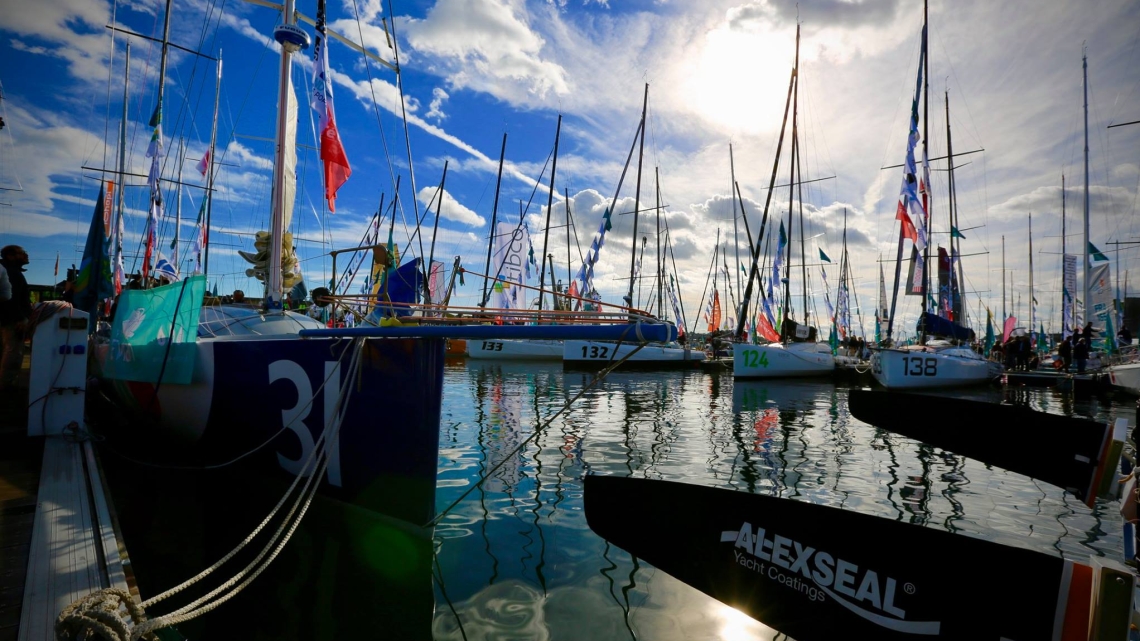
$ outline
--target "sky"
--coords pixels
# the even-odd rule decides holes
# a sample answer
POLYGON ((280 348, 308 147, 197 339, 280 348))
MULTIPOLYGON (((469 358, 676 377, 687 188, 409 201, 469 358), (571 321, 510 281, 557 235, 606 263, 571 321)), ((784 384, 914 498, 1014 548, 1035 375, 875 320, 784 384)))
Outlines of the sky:
MULTIPOLYGON (((899 229, 894 219, 902 176, 902 164, 919 56, 922 4, 914 0, 684 1, 673 0, 329 0, 328 27, 401 67, 400 76, 335 40, 329 48, 337 122, 352 171, 331 212, 324 200, 313 113, 307 106, 312 74, 311 48, 295 58, 291 75, 301 104, 298 132, 298 195, 291 225, 308 288, 327 284, 332 271, 329 250, 357 247, 382 202, 387 216, 399 181, 394 237, 411 255, 430 254, 451 268, 456 256, 467 273, 451 302, 471 306, 479 301, 496 191, 498 221, 517 223, 522 210, 540 259, 545 242, 558 281, 575 274, 625 169, 614 221, 594 272, 603 299, 617 303, 628 287, 634 237, 648 240, 642 273, 654 273, 658 192, 689 328, 702 331, 713 253, 734 282, 717 282, 726 310, 737 295, 737 262, 748 264, 745 225, 755 235, 768 202, 767 238, 788 214, 790 188, 777 189, 767 202, 800 23, 796 132, 803 194, 796 194, 791 290, 802 291, 802 237, 814 316, 824 315, 820 250, 834 262, 826 268, 833 299, 845 228, 857 305, 870 336, 881 268, 891 289, 899 229), (639 153, 627 163, 649 84, 637 235, 632 234, 639 153), (442 209, 426 209, 447 168, 442 209), (554 195, 550 195, 550 164, 560 115, 554 195), (739 185, 744 214, 733 207, 732 179, 739 185), (496 179, 504 134, 507 140, 501 183, 496 179), (412 239, 418 214, 424 229, 412 239), (567 194, 573 225, 566 225, 567 194)), ((1130 292, 1140 285, 1140 245, 1111 245, 1140 240, 1140 125, 1109 127, 1140 120, 1140 3, 1124 0, 1065 2, 930 1, 928 144, 930 158, 947 155, 947 101, 970 323, 982 333, 985 308, 1028 320, 1031 255, 1036 317, 1049 331, 1059 330, 1063 176, 1065 184, 1066 249, 1080 251, 1085 194, 1082 53, 1088 52, 1089 239, 1131 278, 1130 292)), ((0 30, 0 244, 21 244, 30 252, 29 282, 48 285, 79 264, 104 170, 115 168, 125 101, 128 174, 125 191, 126 267, 137 271, 146 207, 148 121, 158 98, 160 43, 166 9, 159 0, 43 0, 9 6, 0 30), (128 84, 124 54, 131 45, 128 84)), ((176 181, 182 157, 182 194, 166 181, 160 247, 168 248, 181 201, 182 271, 195 268, 186 254, 206 182, 195 168, 210 141, 217 57, 223 59, 217 119, 217 170, 207 273, 211 288, 262 295, 237 250, 253 251, 253 232, 268 228, 279 55, 271 34, 281 11, 236 0, 177 0, 172 4, 164 103, 165 179, 176 181)), ((932 242, 947 243, 949 188, 945 161, 932 161, 932 242)), ((898 324, 912 328, 921 299, 899 295, 898 324)), ((641 307, 656 309, 652 283, 645 279, 634 296, 641 307)), ((789 183, 790 126, 775 182, 789 183)), ((303 0, 296 10, 314 17, 315 3, 303 0)), ((363 274, 348 289, 358 293, 363 274)))

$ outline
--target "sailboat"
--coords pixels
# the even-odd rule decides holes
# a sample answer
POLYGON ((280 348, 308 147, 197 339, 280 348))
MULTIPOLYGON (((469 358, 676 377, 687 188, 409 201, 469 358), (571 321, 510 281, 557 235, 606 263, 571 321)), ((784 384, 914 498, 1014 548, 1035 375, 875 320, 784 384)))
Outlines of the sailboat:
MULTIPOLYGON (((117 300, 110 333, 95 342, 100 380, 139 423, 178 442, 200 446, 207 460, 219 463, 243 456, 252 465, 294 474, 302 472, 310 455, 328 458, 322 489, 331 496, 416 524, 428 522, 434 513, 444 338, 346 339, 342 337, 302 337, 302 331, 324 328, 317 320, 282 308, 287 284, 301 275, 282 270, 293 264, 286 232, 294 176, 291 172, 297 111, 291 77, 293 56, 309 46, 309 35, 295 23, 294 0, 286 0, 274 37, 281 45, 271 228, 261 239, 266 254, 266 309, 240 305, 202 306, 205 276, 192 276, 171 285, 145 290, 124 290, 117 300), (399 425, 382 428, 377 419, 397 416, 399 425)), ((327 69, 323 0, 318 9, 317 69, 327 69)), ((322 90, 331 117, 331 85, 321 82, 315 89, 322 90)), ((154 137, 161 143, 160 117, 154 137)))
MULTIPOLYGON (((789 206, 787 232, 781 222, 772 275, 773 282, 783 282, 784 288, 779 335, 770 332, 768 344, 736 344, 733 350, 733 378, 772 378, 832 375, 835 371, 835 359, 830 345, 817 341, 817 329, 810 326, 806 276, 806 266, 803 272, 803 321, 791 319, 791 239, 793 214, 795 209, 799 153, 798 132, 798 101, 800 28, 797 24, 795 59, 788 97, 792 110, 792 117, 789 206), (787 267, 781 272, 781 262, 787 267)), ((754 251, 749 279, 743 298, 736 334, 741 335, 749 307, 752 283, 755 279, 768 205, 754 251)), ((771 195, 778 166, 780 151, 778 147, 769 191, 771 195)), ((802 186, 799 199, 802 230, 802 186)), ((801 261, 806 261, 802 249, 803 243, 801 237, 801 261)), ((785 126, 788 108, 786 103, 785 114, 785 126)), ((783 133, 782 127, 780 142, 782 147, 783 133)))
MULTIPOLYGON (((683 345, 675 342, 641 345, 625 342, 614 343, 582 340, 565 340, 563 347, 563 365, 568 368, 587 369, 599 369, 621 361, 621 368, 666 369, 698 367, 707 355, 703 351, 692 349, 687 342, 683 345)), ((634 142, 639 151, 633 220, 629 287, 620 310, 627 314, 631 323, 651 316, 634 308, 634 290, 638 276, 637 239, 643 154, 649 86, 647 82, 644 90, 643 109, 634 142)), ((592 292, 593 269, 604 241, 606 231, 611 227, 610 221, 625 174, 624 169, 615 195, 576 278, 582 292, 592 292)), ((632 145, 626 164, 627 169, 634 149, 632 145)), ((659 282, 659 288, 666 285, 659 282)))
MULTIPOLYGON (((955 311, 944 314, 932 313, 927 308, 930 221, 929 206, 928 126, 929 122, 929 61, 927 43, 927 7, 925 1, 919 66, 912 107, 903 181, 897 215, 900 227, 894 286, 887 334, 871 356, 872 375, 879 384, 889 389, 917 389, 988 383, 1001 375, 1001 364, 986 359, 967 345, 974 337, 973 332, 956 321, 965 320, 960 296, 954 297, 952 287, 948 288, 947 297, 955 311), (894 347, 891 342, 904 244, 909 237, 913 243, 912 256, 913 276, 908 278, 907 291, 918 291, 922 297, 922 311, 918 326, 919 344, 894 347), (918 139, 919 103, 920 94, 923 101, 923 125, 922 176, 918 176, 914 151, 918 139), (923 84, 924 74, 927 79, 925 90, 923 84)), ((944 250, 940 249, 939 263, 943 263, 944 250)), ((953 243, 955 226, 951 223, 951 239, 953 243)), ((952 150, 948 162, 953 166, 952 150)))

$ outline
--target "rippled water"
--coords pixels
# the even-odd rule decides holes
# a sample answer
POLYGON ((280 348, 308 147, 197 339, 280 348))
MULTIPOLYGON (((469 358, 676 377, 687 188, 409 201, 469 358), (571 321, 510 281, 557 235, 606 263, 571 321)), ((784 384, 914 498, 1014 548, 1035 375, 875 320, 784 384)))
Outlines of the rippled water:
MULTIPOLYGON (((415 639, 774 639, 776 632, 712 600, 601 539, 585 523, 581 480, 588 473, 654 478, 759 493, 833 506, 1086 562, 1090 554, 1120 558, 1121 523, 1116 504, 1098 502, 1093 510, 1058 489, 870 426, 850 417, 847 386, 826 381, 734 381, 731 375, 697 371, 614 373, 590 388, 592 373, 564 372, 559 364, 497 364, 460 360, 446 366, 440 451, 434 557, 386 531, 374 518, 334 504, 317 503, 272 567, 235 600, 179 629, 187 638, 305 639, 374 638, 415 639)), ((257 524, 279 496, 280 488, 227 477, 130 466, 110 455, 103 457, 143 597, 152 596, 209 566, 257 524)), ((1135 424, 1135 399, 1075 398, 1048 390, 1011 391, 980 387, 952 393, 964 397, 1028 405, 1038 410, 1108 421, 1122 415, 1135 424)), ((917 563, 938 563, 937 552, 883 549, 883 554, 910 553, 917 563)), ((995 426, 991 429, 1016 429, 1033 440, 1033 425, 995 426)), ((384 417, 386 426, 398 426, 398 417, 384 417)), ((677 505, 676 519, 686 518, 684 505, 677 505)))
MULTIPOLYGON (((635 639, 772 639, 775 632, 740 615, 611 546, 590 531, 584 518, 581 479, 587 473, 655 478, 758 493, 829 505, 1084 561, 1091 555, 1120 556, 1121 524, 1116 505, 1100 502, 1092 510, 1059 489, 871 427, 852 417, 847 408, 848 387, 823 381, 734 381, 730 375, 699 372, 614 373, 590 390, 591 374, 565 373, 557 366, 469 362, 447 366, 437 509, 449 510, 436 529, 439 571, 433 632, 434 638, 635 639), (580 393, 567 412, 554 415, 580 393)), ((1048 390, 1010 391, 983 388, 952 392, 958 396, 1027 405, 1047 412, 1111 420, 1119 415, 1135 421, 1133 400, 1077 399, 1048 390)), ((1032 440, 1034 427, 993 425, 993 429, 1018 429, 1032 440)))

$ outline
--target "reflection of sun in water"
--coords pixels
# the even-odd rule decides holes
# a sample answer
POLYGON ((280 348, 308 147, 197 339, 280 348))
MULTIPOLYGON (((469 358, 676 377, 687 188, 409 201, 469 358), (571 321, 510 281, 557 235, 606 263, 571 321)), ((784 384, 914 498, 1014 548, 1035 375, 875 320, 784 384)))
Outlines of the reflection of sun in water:
POLYGON ((719 630, 719 641, 751 641, 770 638, 771 629, 759 623, 750 617, 729 606, 718 604, 716 615, 721 619, 722 624, 719 630))
POLYGON ((794 53, 794 28, 786 33, 762 34, 721 27, 706 34, 703 50, 696 57, 685 87, 686 97, 696 112, 713 123, 734 132, 754 132, 779 126, 794 53))

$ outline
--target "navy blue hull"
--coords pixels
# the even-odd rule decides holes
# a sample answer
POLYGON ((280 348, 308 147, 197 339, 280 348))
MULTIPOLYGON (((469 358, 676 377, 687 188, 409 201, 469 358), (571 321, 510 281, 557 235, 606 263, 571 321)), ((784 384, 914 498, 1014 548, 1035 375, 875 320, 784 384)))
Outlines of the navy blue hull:
MULTIPOLYGON (((444 357, 443 339, 368 339, 360 358, 358 379, 352 384, 338 441, 332 444, 329 467, 322 481, 322 493, 418 525, 433 517, 444 357)), ((200 442, 213 459, 243 453, 272 438, 271 442, 251 457, 252 464, 285 478, 299 467, 312 450, 334 408, 342 386, 348 385, 352 341, 329 339, 292 340, 217 341, 214 345, 214 393, 207 426, 200 442)))

